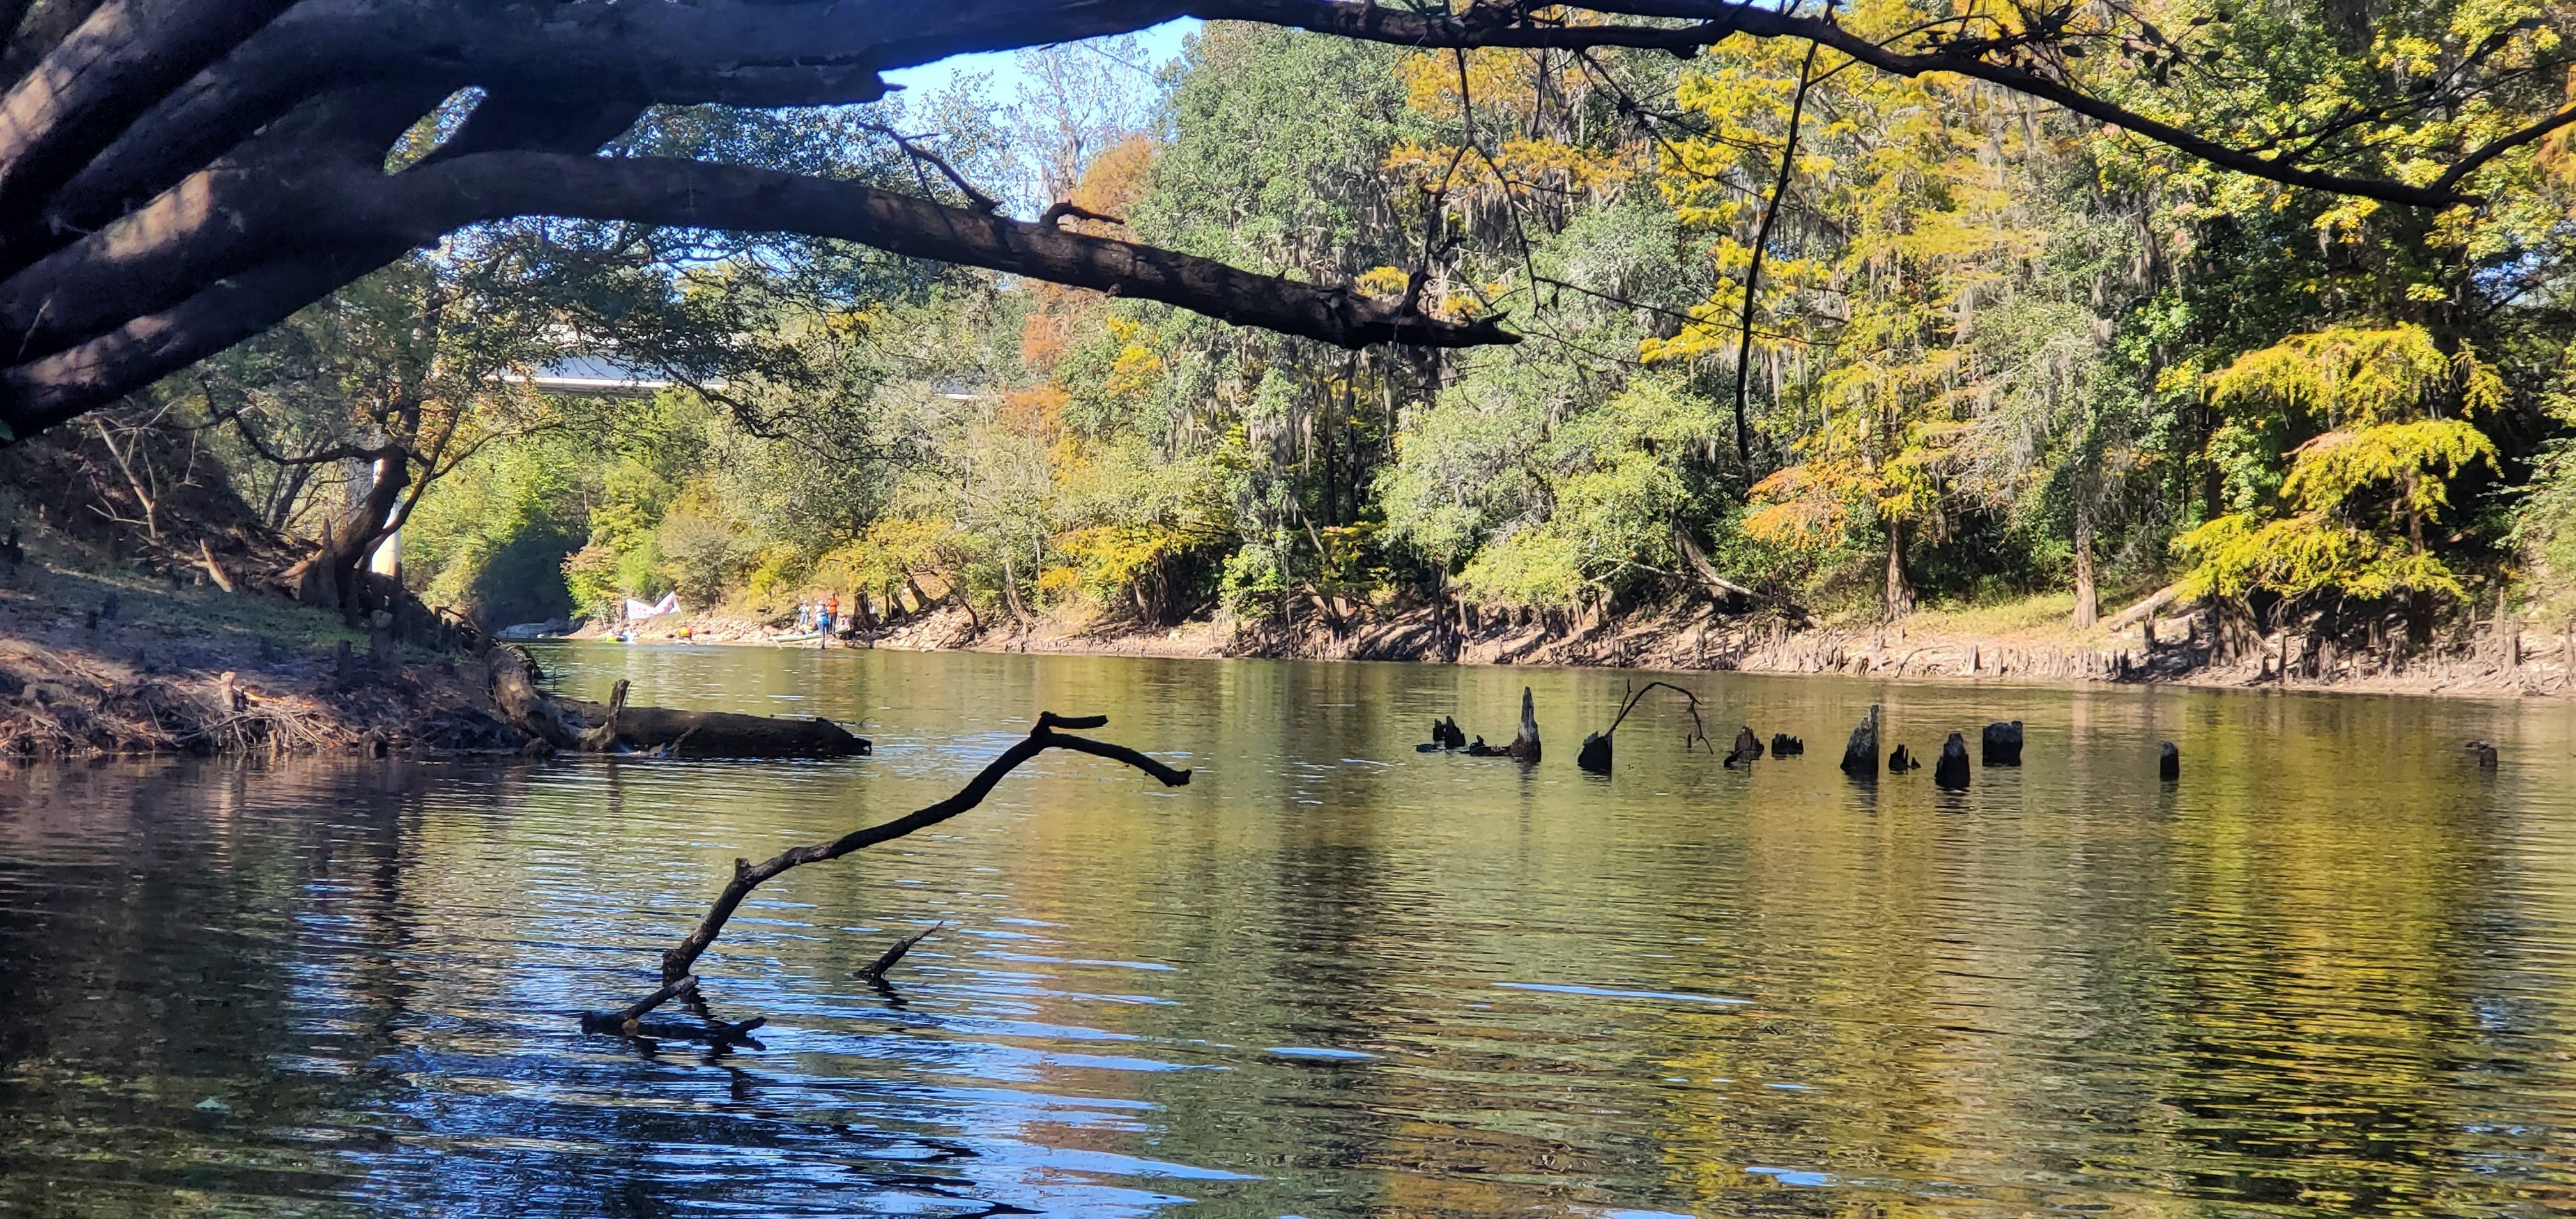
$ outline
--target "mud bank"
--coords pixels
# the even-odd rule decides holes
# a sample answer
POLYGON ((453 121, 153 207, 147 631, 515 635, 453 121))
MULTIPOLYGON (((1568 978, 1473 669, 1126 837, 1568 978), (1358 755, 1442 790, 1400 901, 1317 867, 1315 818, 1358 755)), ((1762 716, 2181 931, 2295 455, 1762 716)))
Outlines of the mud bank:
MULTIPOLYGON (((830 646, 1130 656, 1370 660, 1468 664, 1620 667, 1650 670, 1842 675, 1890 680, 1969 680, 2035 684, 2142 683, 2483 697, 2563 697, 2576 693, 2576 637, 2493 623, 2447 646, 2415 650, 2339 646, 2334 640, 2294 633, 2254 634, 2190 610, 2143 619, 2119 631, 2032 626, 2019 629, 1960 629, 1936 613, 1894 624, 1792 624, 1776 615, 1725 613, 1702 606, 1565 620, 1538 615, 1488 615, 1462 628, 1455 617, 1423 609, 1344 624, 1198 621, 1167 628, 1142 628, 1128 622, 1054 617, 1017 623, 941 608, 832 641, 830 646)), ((741 615, 702 615, 656 623, 638 634, 639 641, 817 647, 811 636, 781 641, 782 632, 741 615)))

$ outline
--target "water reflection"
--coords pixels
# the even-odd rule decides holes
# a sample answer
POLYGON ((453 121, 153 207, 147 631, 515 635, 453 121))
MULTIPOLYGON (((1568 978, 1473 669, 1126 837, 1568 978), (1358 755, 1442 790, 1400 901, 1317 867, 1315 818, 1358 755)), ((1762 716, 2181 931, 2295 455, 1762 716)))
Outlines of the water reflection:
POLYGON ((547 656, 578 693, 629 675, 646 701, 853 718, 879 743, 874 759, 752 767, 693 762, 165 764, 30 768, 0 777, 0 984, 17 1002, 0 1029, 0 1211, 117 1214, 203 1209, 481 1213, 1156 1214, 1186 1199, 1210 1215, 1755 1213, 2532 1214, 2573 1209, 2571 709, 2548 705, 1700 678, 1719 737, 1739 723, 1805 736, 1813 754, 1729 772, 1644 708, 1621 730, 1615 777, 1412 752, 1437 715, 1503 738, 1527 682, 1557 754, 1616 711, 1615 673, 590 647, 547 656), (1042 710, 1111 713, 1109 734, 1198 768, 1192 786, 1166 791, 1103 761, 1051 754, 967 818, 764 888, 699 966, 715 1015, 771 1018, 755 1051, 580 1036, 572 1014, 637 996, 731 865, 943 797, 1042 710), (1872 700, 1917 753, 1991 718, 2028 722, 2027 764, 1940 794, 1923 771, 1853 786, 1832 768, 1841 737, 1872 700), (853 975, 895 939, 945 920, 881 988, 853 975), (2503 745, 2504 767, 2482 774, 2457 749, 2471 735, 2503 745), (2155 782, 2155 742, 2182 743, 2185 781, 2155 782))

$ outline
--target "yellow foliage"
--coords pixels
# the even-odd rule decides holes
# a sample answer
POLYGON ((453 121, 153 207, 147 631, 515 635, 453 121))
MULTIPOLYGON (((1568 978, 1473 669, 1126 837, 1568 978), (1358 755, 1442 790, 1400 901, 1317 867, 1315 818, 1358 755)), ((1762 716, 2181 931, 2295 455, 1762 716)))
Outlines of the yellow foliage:
POLYGON ((2232 420, 2220 434, 2247 438, 2284 423, 2295 432, 2321 426, 2326 429, 2293 449, 2279 495, 2289 512, 2276 518, 2255 510, 2220 517, 2176 539, 2175 549, 2195 564, 2183 583, 2190 593, 2235 596, 2258 589, 2293 596, 2328 588, 2368 599, 2406 591, 2465 596, 2457 577, 2420 546, 2372 531, 2355 517, 2384 504, 2390 519, 2406 518, 2413 533, 2448 507, 2448 481, 2475 463, 2498 467, 2498 449, 2481 431, 2462 418, 2432 416, 2447 401, 2469 412, 2491 410, 2503 400, 2502 378, 2469 348, 2445 355, 2422 326, 2402 324, 2385 328, 2337 327, 2296 336, 2239 358, 2207 379, 2212 404, 2232 420))
POLYGON ((1138 343, 1128 343, 1119 351, 1103 387, 1112 395, 1133 396, 1149 392, 1162 378, 1164 369, 1160 357, 1150 348, 1138 343))
POLYGON ((2285 498, 2311 512, 2333 512, 2364 487, 2386 483, 2399 484, 2399 509, 2433 518, 2447 505, 2446 480, 2476 461, 2497 467, 2498 453, 2491 441, 2474 427, 2460 420, 2440 419, 2325 433, 2299 448, 2282 490, 2285 498))
POLYGON ((1876 494, 1876 483, 1864 471, 1846 463, 1818 462, 1786 466, 1756 483, 1748 497, 1754 509, 1743 520, 1744 533, 1758 542, 1799 553, 1814 553, 1834 546, 1850 527, 1850 510, 1857 499, 1876 494))
POLYGON ((1384 299, 1400 299, 1410 280, 1408 273, 1400 268, 1389 266, 1380 266, 1363 273, 1354 280, 1354 287, 1363 294, 1384 299))
POLYGON ((825 554, 816 564, 815 576, 835 584, 847 584, 861 588, 881 588, 902 583, 917 573, 944 572, 946 553, 959 532, 955 523, 942 516, 880 518, 864 535, 825 554))
POLYGON ((2465 590, 2447 566, 2428 554, 2417 553, 2400 543, 2343 523, 2321 512, 2306 512, 2263 522, 2248 512, 2222 516, 2175 539, 2175 550, 2195 565, 2178 584, 2182 597, 2241 597, 2259 590, 2294 597, 2332 587, 2357 598, 2374 599, 2405 592, 2432 592, 2465 598, 2465 590))
POLYGON ((2289 409, 2331 428, 2392 422, 2415 415, 2440 396, 2457 392, 2464 410, 2491 410, 2505 393, 2500 377, 2465 347, 2457 356, 2444 355, 2422 326, 2403 324, 2387 328, 2336 327, 2296 336, 2245 355, 2208 378, 2212 403, 2219 411, 2239 415, 2289 409))
POLYGON ((1470 206, 1491 206, 1513 198, 1559 208, 1575 197, 1605 198, 1646 168, 1642 150, 1628 144, 1606 149, 1572 138, 1572 115, 1597 84, 1577 59, 1557 53, 1510 48, 1484 48, 1465 52, 1421 52, 1406 59, 1397 67, 1411 108, 1445 129, 1461 128, 1472 107, 1478 146, 1400 143, 1389 152, 1382 167, 1400 180, 1470 206))
POLYGON ((786 590, 795 584, 801 573, 803 551, 798 546, 787 542, 773 542, 761 548, 756 557, 756 564, 748 580, 749 591, 756 596, 767 597, 786 590))

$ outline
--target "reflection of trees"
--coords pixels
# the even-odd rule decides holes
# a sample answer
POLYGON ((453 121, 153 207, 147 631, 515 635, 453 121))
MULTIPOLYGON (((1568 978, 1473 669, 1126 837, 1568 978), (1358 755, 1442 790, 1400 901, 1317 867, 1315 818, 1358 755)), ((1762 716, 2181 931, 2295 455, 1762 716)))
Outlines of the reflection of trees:
MULTIPOLYGON (((347 962, 365 961, 384 909, 366 890, 383 876, 397 830, 373 798, 352 801, 354 819, 314 822, 292 812, 302 803, 325 804, 349 776, 329 766, 298 764, 267 768, 154 762, 89 768, 35 767, 14 774, 0 791, 0 982, 16 1007, 0 1033, 0 1070, 17 1084, 0 1104, 0 1208, 117 1215, 164 1207, 176 1189, 303 1195, 340 1193, 352 1170, 327 1141, 284 1140, 269 1132, 310 1122, 327 1129, 347 1119, 345 1089, 316 1077, 312 1063, 363 1064, 382 1050, 384 1027, 356 1020, 385 996, 317 1006, 309 986, 335 963, 312 958, 309 896, 317 887, 349 889, 345 927, 325 931, 347 962)), ((369 966, 358 986, 372 991, 387 981, 369 966)))
POLYGON ((2496 994, 2491 946, 2516 942, 2518 913, 2490 903, 2513 889, 2482 788, 2463 787, 2446 766, 2405 764, 2389 757, 2426 744, 2416 717, 2315 700, 2269 700, 2272 733, 2214 735, 2203 751, 2218 753, 2205 803, 2174 821, 2175 873, 2170 887, 2155 1017, 2171 1039, 2156 1089, 2171 1112, 2161 1131, 2174 1145, 2178 1189, 2231 1202, 2369 1211, 2436 1206, 2445 1192, 2487 1170, 2492 1144, 2462 1087, 2492 1036, 2480 1028, 2477 1009, 2496 994), (2384 759, 2365 784, 2351 781, 2355 746, 2384 759), (2331 792, 2335 800, 2282 803, 2281 794, 2331 792))
POLYGON ((1891 785, 1877 821, 1755 816, 1707 869, 1743 885, 1708 904, 1711 947, 1740 957, 1712 968, 1749 978, 1758 1006, 1741 1018, 1662 1023, 1666 1073, 1693 1081, 1665 1095, 1662 1139, 1675 1181, 1705 1204, 1843 1213, 1896 1203, 1982 1211, 2078 1196, 2352 1211, 2436 1209, 2485 1192, 2497 1173, 2554 1184, 2561 1153, 2514 1129, 2545 1110, 2505 1117, 2489 1108, 2505 1076, 2546 1058, 2531 1038, 2563 1035, 2563 1019, 2514 1000, 2545 989, 2511 946, 2535 942, 2531 888, 2482 787, 2465 787, 2420 706, 2320 700, 2138 699, 2114 694, 2072 700, 2075 763, 1980 775, 1980 789, 1950 812, 1891 785), (2169 793, 2139 781, 2160 735, 2188 740, 2190 781, 2169 793), (1840 1189, 1783 1193, 1741 1170, 1754 1163, 1833 1173, 1840 1189), (1824 1089, 1781 1098, 1758 1087, 1785 1066, 1824 1089))
MULTIPOLYGON (((1033 1205, 1051 1196, 1034 1146, 1232 1170, 1261 1181, 1168 1187, 1238 1212, 1491 1213, 1610 1204, 1717 1213, 2023 1214, 2072 1201, 2150 1215, 2281 1205, 2332 1212, 2567 1208, 2567 1008, 2562 917, 2576 906, 2576 857, 2544 798, 2458 770, 2431 704, 2084 694, 2034 718, 2030 765, 1945 802, 1918 776, 1860 802, 1823 756, 1733 773, 1655 733, 1625 739, 1613 785, 1455 758, 1396 767, 1434 710, 1502 721, 1528 681, 1551 719, 1583 720, 1616 677, 1383 667, 748 654, 739 661, 796 690, 817 689, 933 739, 851 767, 723 769, 668 765, 145 767, 19 771, 0 785, 0 984, 23 1000, 0 1041, 0 1210, 51 1175, 70 1209, 117 1213, 178 1187, 347 1195, 406 1210, 531 1191, 532 1204, 643 1215, 710 1198, 994 1196, 1033 1205), (914 808, 1024 728, 1004 707, 1099 705, 1206 761, 1186 800, 1107 801, 1087 759, 1051 765, 942 837, 764 889, 708 974, 719 1012, 793 1014, 768 1052, 706 1064, 703 1049, 670 1046, 653 1062, 572 1034, 569 1012, 649 983, 651 955, 698 914, 732 857, 846 826, 850 807, 914 808), (900 927, 955 920, 898 971, 902 1011, 850 979, 900 927), (1748 1007, 1495 988, 1493 982, 1575 983, 1752 998, 1748 1007), (2145 781, 2160 736, 2184 743, 2189 779, 2170 790, 2145 781), (1367 1050, 1362 1064, 1273 1058, 1272 1044, 1367 1050), (1748 1164, 1831 1173, 1833 1188, 1784 1186, 1748 1164), (1082 1055, 1229 1069, 1153 1072, 1082 1064, 1082 1055)), ((1900 740, 1969 716, 1955 691, 1887 695, 1900 740)), ((1743 716, 1764 728, 1850 719, 1803 687, 1743 716)))

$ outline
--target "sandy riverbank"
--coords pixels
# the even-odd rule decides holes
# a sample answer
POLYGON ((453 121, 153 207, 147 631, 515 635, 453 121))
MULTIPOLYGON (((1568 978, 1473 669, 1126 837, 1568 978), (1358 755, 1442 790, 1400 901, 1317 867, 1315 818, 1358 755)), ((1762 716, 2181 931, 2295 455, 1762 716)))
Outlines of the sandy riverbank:
MULTIPOLYGON (((2403 657, 2333 647, 2299 636, 2241 636, 2222 642, 2219 631, 2194 613, 2166 614, 2119 631, 2071 629, 2060 606, 2042 599, 1998 610, 1922 613, 1897 624, 1817 624, 1795 629, 1773 615, 1725 615, 1706 605, 1565 622, 1534 615, 1493 615, 1465 631, 1424 609, 1333 628, 1316 623, 1298 627, 1202 620, 1154 630, 1115 620, 1059 615, 1014 624, 943 607, 831 646, 1198 658, 1242 657, 1621 667, 1651 670, 1843 675, 1895 680, 1967 680, 2024 683, 2150 683, 2480 697, 2565 697, 2576 692, 2568 637, 2523 629, 2510 638, 2489 630, 2469 646, 2403 657)), ((817 641, 778 642, 782 632, 747 614, 716 612, 659 620, 638 631, 639 641, 813 647, 817 641)), ((604 638, 607 629, 593 626, 576 637, 604 638)))

